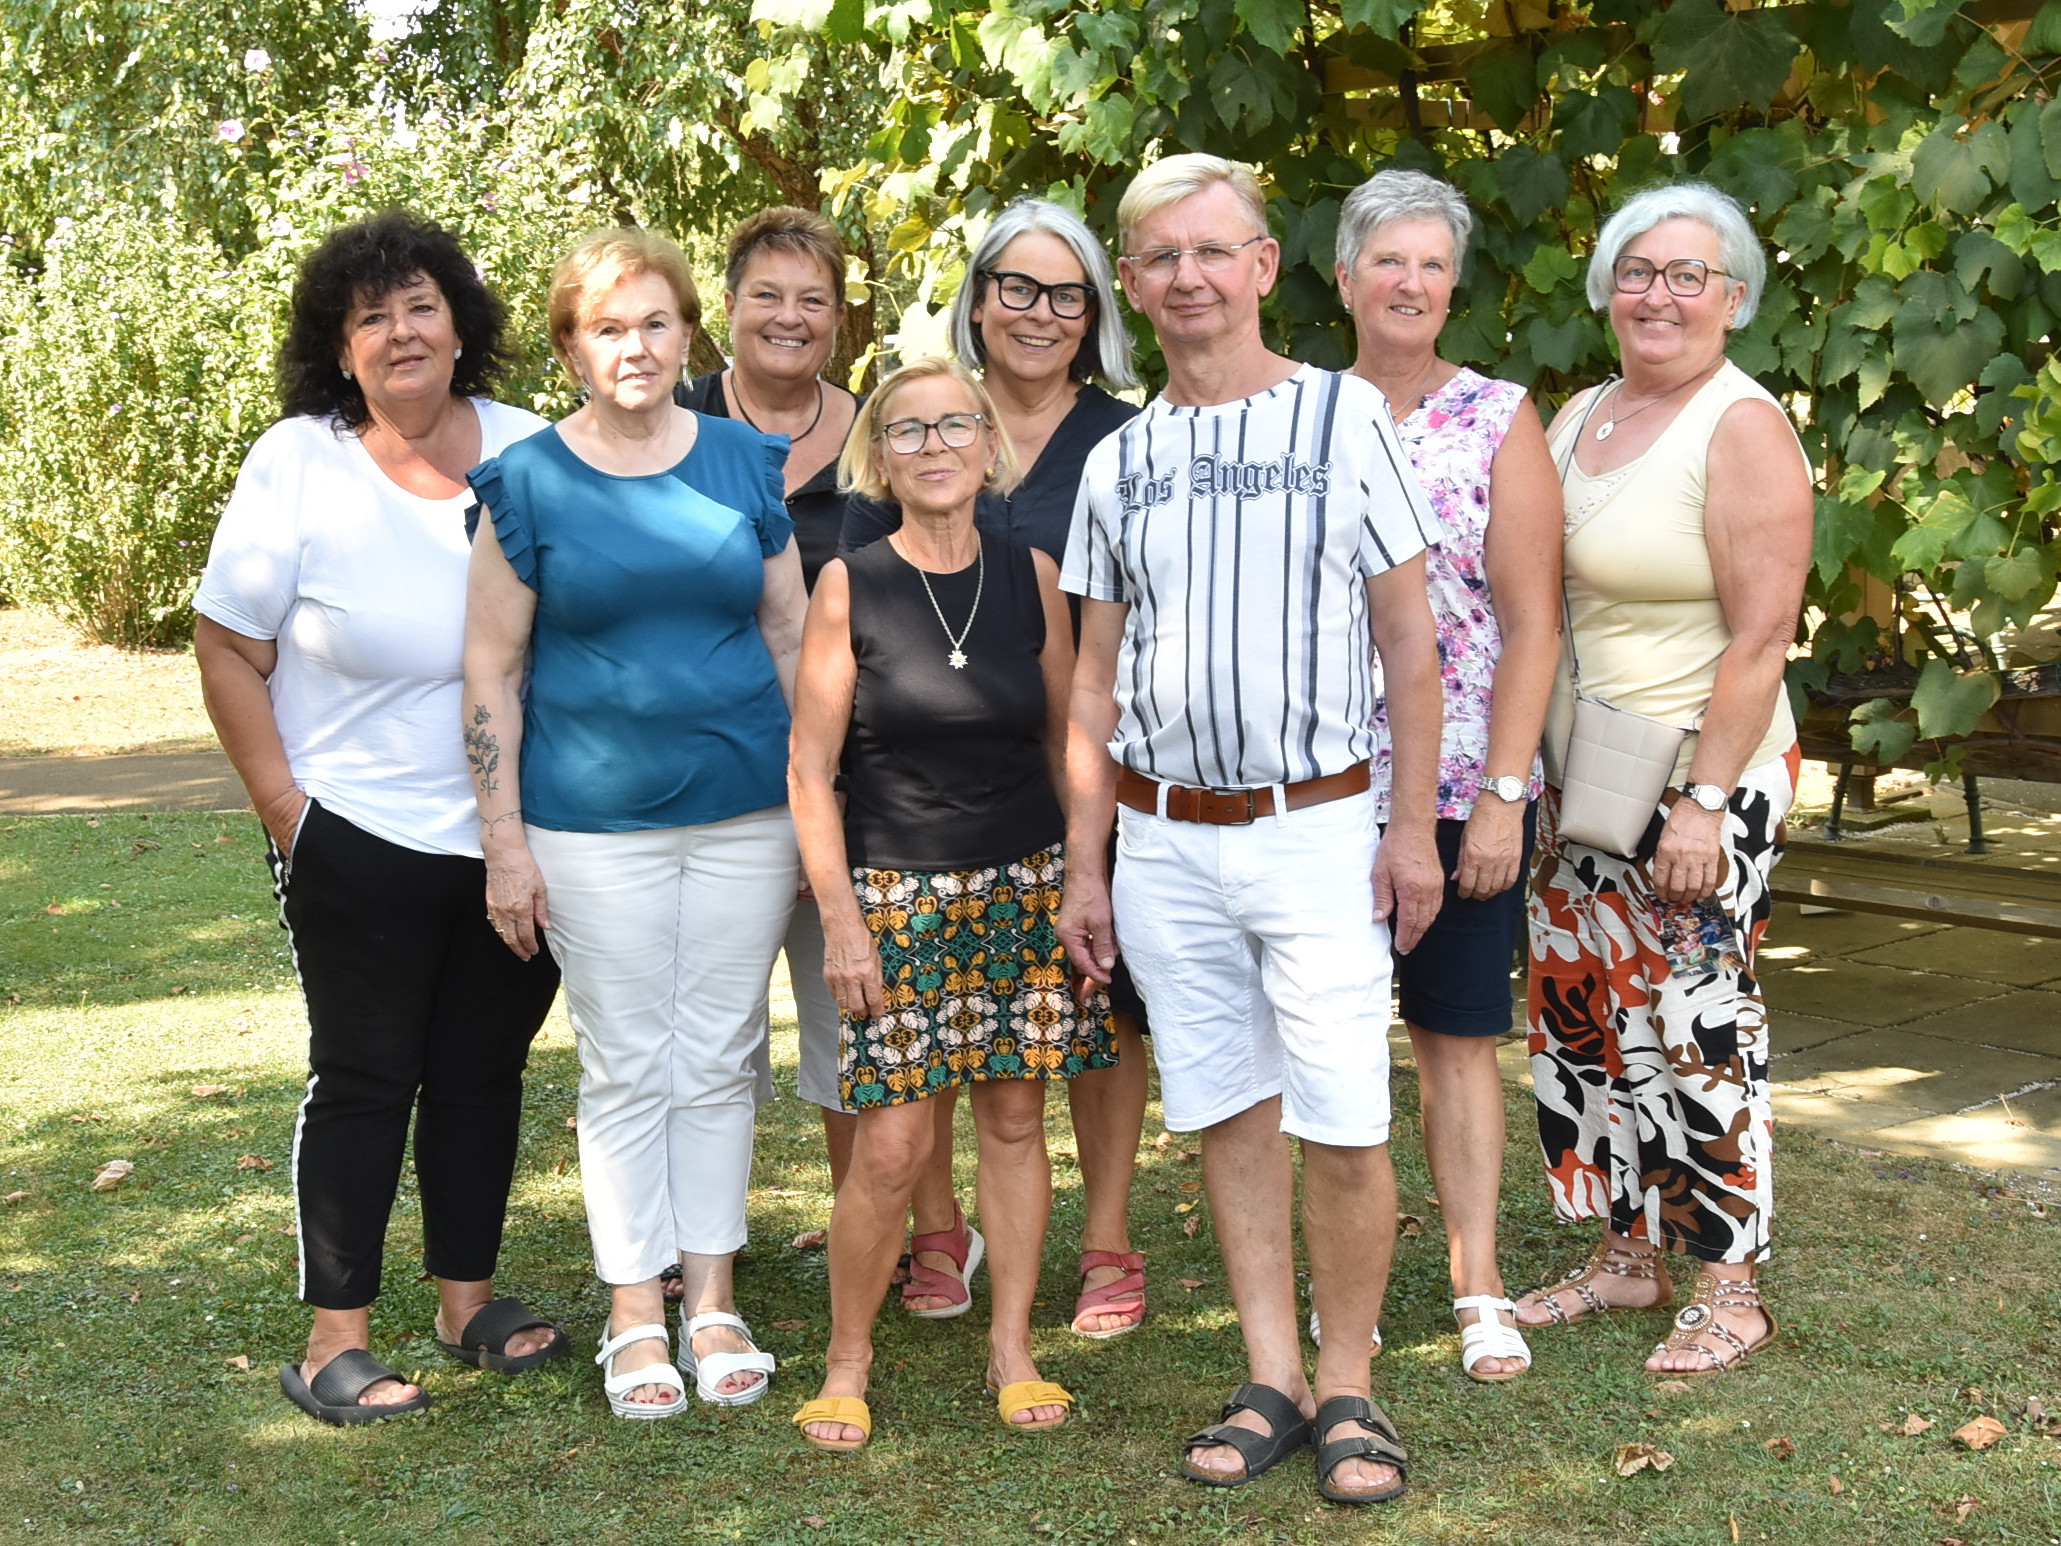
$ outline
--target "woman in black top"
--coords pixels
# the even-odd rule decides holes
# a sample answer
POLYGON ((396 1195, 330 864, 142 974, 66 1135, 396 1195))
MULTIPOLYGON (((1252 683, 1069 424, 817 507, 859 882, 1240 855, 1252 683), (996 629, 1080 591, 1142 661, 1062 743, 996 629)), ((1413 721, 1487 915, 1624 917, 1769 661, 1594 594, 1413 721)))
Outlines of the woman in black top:
MULTIPOLYGON (((981 369, 999 421, 1028 472, 1014 489, 984 489, 975 507, 978 528, 1063 559, 1083 465, 1091 449, 1140 410, 1096 385, 1096 378, 1120 390, 1134 386, 1130 340, 1119 311, 1108 260, 1084 222, 1064 206, 1025 197, 1007 206, 976 246, 951 316, 957 358, 981 369)), ((1145 1008, 1120 960, 1109 991, 1123 1057, 1117 1067, 1070 1083, 1068 1094, 1087 1203, 1073 1331, 1103 1340, 1136 1329, 1145 1316, 1144 1258, 1131 1249, 1127 1225, 1128 1202, 1146 1105, 1145 1008)), ((954 1213, 949 1140, 952 1106, 949 1091, 937 1110, 943 1136, 914 1200, 917 1232, 940 1228, 954 1213)), ((846 516, 840 553, 854 553, 897 527, 901 513, 891 504, 856 501, 846 516)), ((904 1290, 905 1305, 920 1315, 938 1306, 914 1279, 904 1290)))
MULTIPOLYGON (((835 225, 814 211, 781 205, 747 217, 733 232, 727 245, 724 302, 731 338, 732 364, 675 388, 674 401, 704 415, 741 419, 763 433, 788 435, 790 448, 785 468, 785 501, 806 586, 812 590, 823 565, 834 556, 852 496, 838 487, 837 458, 858 407, 855 395, 822 377, 844 316, 845 250, 835 225)), ((822 940, 815 907, 804 898, 796 907, 783 946, 795 998, 799 1037, 799 1094, 821 1109, 833 1188, 840 1183, 851 1152, 852 1117, 839 1108, 836 1086, 836 1013, 822 980, 822 940)), ((677 1298, 684 1283, 668 1275, 667 1297, 677 1298)))
POLYGON ((823 569, 805 629, 790 766, 791 804, 826 935, 826 979, 841 1010, 839 1093, 858 1121, 850 1167, 836 1197, 830 1232, 832 1327, 823 1393, 795 1416, 810 1444, 846 1450, 866 1442, 872 1323, 889 1284, 913 1190, 937 1139, 929 1095, 972 1084, 984 1239, 955 1211, 952 1228, 917 1237, 916 1277, 941 1320, 970 1308, 969 1278, 987 1250, 993 1298, 987 1381, 1003 1421, 1022 1430, 1060 1427, 1073 1398, 1039 1376, 1030 1348, 1029 1317, 1052 1195, 1042 1124, 1044 1083, 1116 1061, 1100 994, 1081 1004, 1053 927, 1064 878, 1061 772, 1073 643, 1054 563, 1044 554, 975 529, 974 504, 983 487, 1013 485, 1016 465, 987 394, 963 366, 931 358, 894 372, 858 415, 840 465, 846 485, 895 497, 905 522, 891 538, 823 569))

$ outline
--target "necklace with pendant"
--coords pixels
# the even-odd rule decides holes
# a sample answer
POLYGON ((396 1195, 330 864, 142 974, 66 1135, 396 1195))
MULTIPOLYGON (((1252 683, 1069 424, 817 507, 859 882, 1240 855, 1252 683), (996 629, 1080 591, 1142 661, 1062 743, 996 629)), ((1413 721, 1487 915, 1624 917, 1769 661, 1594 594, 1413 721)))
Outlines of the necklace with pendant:
POLYGON ((914 565, 935 613, 952 647, 947 657, 948 664, 955 670, 964 669, 969 660, 963 650, 963 643, 969 634, 978 610, 984 588, 985 551, 983 543, 978 550, 976 592, 965 624, 955 637, 933 592, 927 573, 919 566, 914 565))
POLYGON ((1623 383, 1621 377, 1612 395, 1608 419, 1596 431, 1595 438, 1598 443, 1608 441, 1620 421, 1628 421, 1689 387, 1706 379, 1712 371, 1723 363, 1724 357, 1722 353, 1717 361, 1677 387, 1620 416, 1617 411, 1617 403, 1622 391, 1623 383))
POLYGON ((1439 368, 1441 361, 1434 355, 1431 367, 1420 380, 1407 408, 1399 410, 1391 403, 1391 413, 1392 421, 1399 425, 1406 421, 1422 404, 1429 390, 1432 380, 1439 368))

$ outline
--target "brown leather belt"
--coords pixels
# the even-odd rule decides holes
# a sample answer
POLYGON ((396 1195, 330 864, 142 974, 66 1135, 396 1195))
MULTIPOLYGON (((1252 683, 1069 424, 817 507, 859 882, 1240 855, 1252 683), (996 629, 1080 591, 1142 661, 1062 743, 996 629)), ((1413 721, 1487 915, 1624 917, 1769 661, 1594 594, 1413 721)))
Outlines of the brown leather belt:
MULTIPOLYGON (((1145 813, 1158 814, 1161 788, 1166 791, 1165 815, 1172 820, 1217 825, 1243 825, 1276 814, 1273 787, 1217 788, 1162 785, 1130 769, 1120 767, 1116 798, 1125 806, 1145 813)), ((1370 764, 1364 762, 1339 773, 1287 785, 1283 790, 1287 811, 1328 802, 1364 792, 1370 787, 1370 764)))

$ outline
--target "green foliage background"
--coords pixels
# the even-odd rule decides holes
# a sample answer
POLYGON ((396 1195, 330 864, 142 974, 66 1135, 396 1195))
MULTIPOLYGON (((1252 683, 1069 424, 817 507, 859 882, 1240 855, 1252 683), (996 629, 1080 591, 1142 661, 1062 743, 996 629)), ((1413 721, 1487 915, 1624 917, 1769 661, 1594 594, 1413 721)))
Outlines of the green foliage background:
MULTIPOLYGON (((176 635, 194 550, 151 548, 159 590, 114 625, 48 573, 78 564, 26 514, 55 473, 30 424, 84 448, 67 463, 142 479, 169 521, 193 523, 264 415, 252 412, 293 257, 332 222, 398 199, 452 222, 509 296, 531 340, 549 257, 577 230, 625 217, 673 228, 708 263, 736 217, 773 199, 821 202, 853 239, 858 300, 840 364, 861 373, 897 341, 895 316, 934 314, 961 281, 966 244, 998 205, 1026 190, 1069 201, 1112 239, 1114 203, 1138 167, 1171 150, 1204 149, 1262 165, 1287 266, 1268 318, 1280 348, 1326 365, 1348 362, 1353 340, 1330 278, 1339 205, 1353 185, 1384 164, 1441 171, 1469 193, 1481 223, 1443 352, 1534 387, 1545 407, 1611 370, 1611 340, 1583 294, 1583 265, 1600 219, 1629 190, 1664 177, 1702 176, 1746 202, 1773 255, 1768 295, 1732 357, 1790 404, 1821 479, 1808 656, 1792 674, 1799 687, 1878 667, 1896 688, 1859 711, 1855 744, 1887 760, 1971 730, 2014 681, 2010 651, 2056 592, 2061 380, 2050 346, 2061 304, 2061 103, 2054 100, 2061 5, 2024 0, 1866 0, 1793 6, 1731 0, 1011 0, 976 7, 943 0, 441 0, 407 39, 377 40, 352 6, 92 0, 58 14, 34 0, 0 0, 0 217, 16 246, 0 402, 0 587, 63 605, 89 629, 129 638, 176 635), (45 261, 64 220, 161 251, 162 315, 187 305, 177 268, 221 271, 242 307, 207 313, 242 377, 196 409, 214 449, 152 490, 151 424, 75 410, 65 352, 94 296, 65 290, 86 268, 45 261)), ((551 407, 558 389, 539 345, 514 395, 551 407)))

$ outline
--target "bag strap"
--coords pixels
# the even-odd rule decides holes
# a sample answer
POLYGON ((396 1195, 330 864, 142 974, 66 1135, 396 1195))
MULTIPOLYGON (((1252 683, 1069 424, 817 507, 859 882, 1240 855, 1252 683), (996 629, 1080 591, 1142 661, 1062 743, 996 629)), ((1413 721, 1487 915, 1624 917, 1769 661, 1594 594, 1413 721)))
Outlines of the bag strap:
MULTIPOLYGON (((1558 470, 1564 502, 1566 481, 1579 442, 1602 399, 1619 377, 1613 373, 1594 390, 1575 430, 1565 446, 1558 470)), ((1562 601, 1572 688, 1579 695, 1581 681, 1578 654, 1575 641, 1575 630, 1566 588, 1563 557, 1562 601)))

